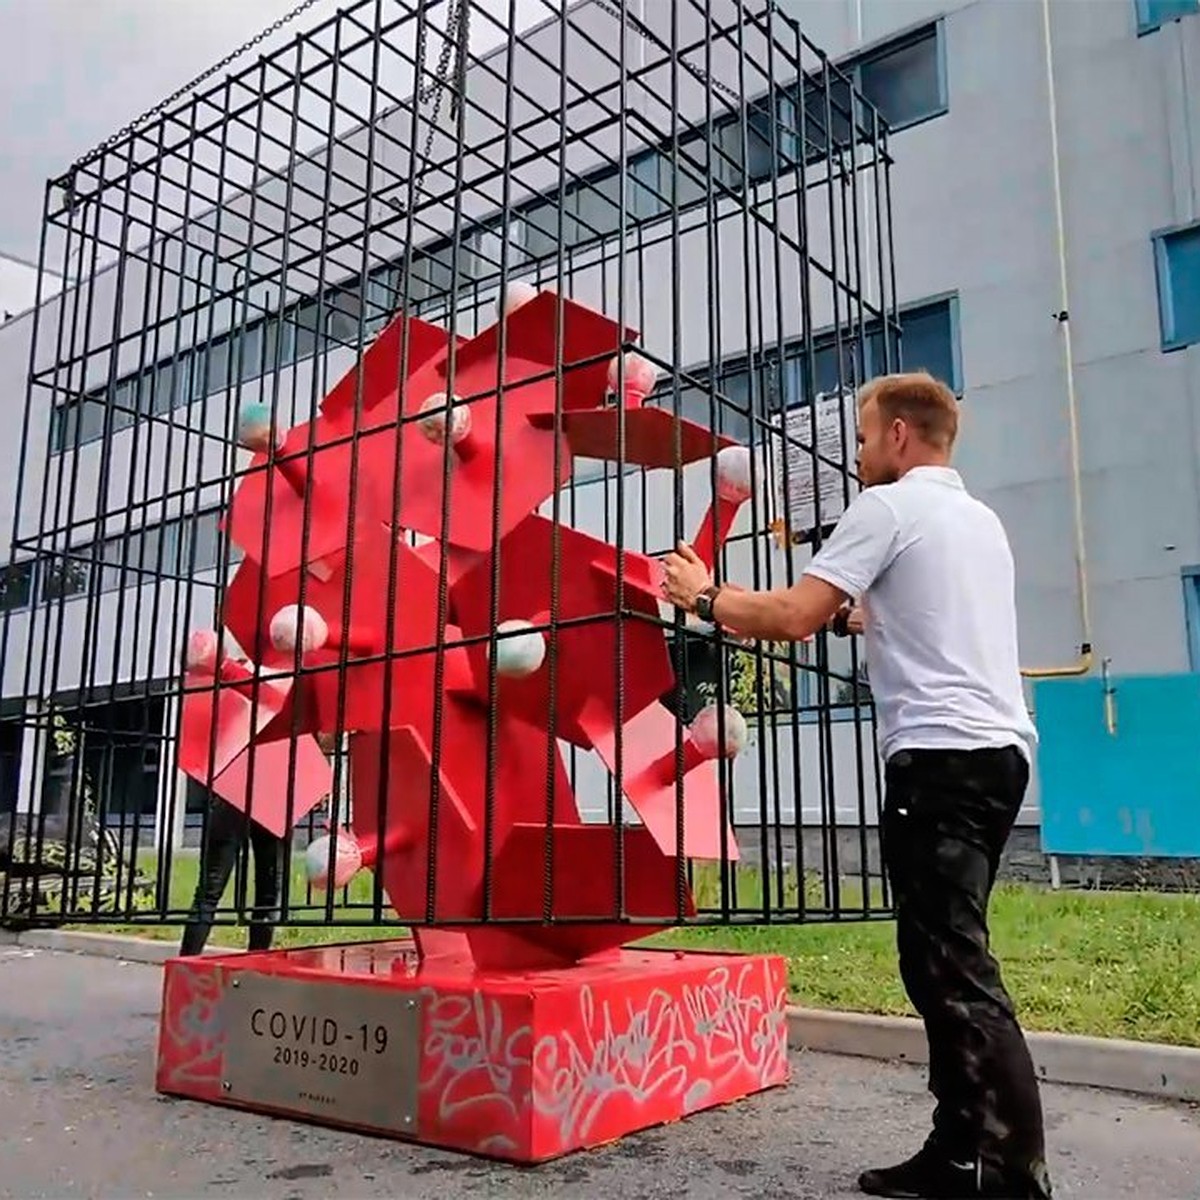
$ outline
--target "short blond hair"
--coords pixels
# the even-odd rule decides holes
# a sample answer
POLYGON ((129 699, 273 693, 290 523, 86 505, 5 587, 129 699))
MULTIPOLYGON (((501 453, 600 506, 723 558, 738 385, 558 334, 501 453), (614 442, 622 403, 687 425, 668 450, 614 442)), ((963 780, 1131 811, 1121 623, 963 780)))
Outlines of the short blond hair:
POLYGON ((859 408, 874 399, 887 423, 900 418, 913 429, 922 442, 939 450, 950 451, 957 436, 959 415, 957 398, 950 388, 924 370, 877 377, 863 386, 859 394, 859 408))

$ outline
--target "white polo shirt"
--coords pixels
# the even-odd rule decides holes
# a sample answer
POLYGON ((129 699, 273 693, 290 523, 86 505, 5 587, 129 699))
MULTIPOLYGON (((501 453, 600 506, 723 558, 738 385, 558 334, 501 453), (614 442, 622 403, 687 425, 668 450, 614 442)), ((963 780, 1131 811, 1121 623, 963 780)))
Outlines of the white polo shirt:
POLYGON ((967 492, 957 470, 928 466, 912 469, 896 483, 867 488, 852 502, 806 571, 836 586, 862 604, 869 680, 875 703, 880 752, 885 761, 901 749, 977 749, 1016 745, 1028 759, 1037 736, 1024 701, 1019 666, 1013 558, 1004 528, 994 512, 967 492))

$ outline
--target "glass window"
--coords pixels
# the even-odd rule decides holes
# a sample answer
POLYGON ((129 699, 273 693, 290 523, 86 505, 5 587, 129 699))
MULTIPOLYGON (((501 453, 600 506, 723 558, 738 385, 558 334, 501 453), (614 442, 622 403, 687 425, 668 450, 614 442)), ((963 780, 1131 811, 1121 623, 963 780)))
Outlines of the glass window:
POLYGON ((872 103, 893 129, 898 129, 944 112, 947 103, 943 93, 938 31, 936 26, 892 46, 873 53, 858 64, 858 86, 864 97, 872 103))
POLYGON ((803 87, 805 138, 809 161, 825 157, 828 153, 836 153, 850 146, 854 101, 851 84, 830 71, 827 88, 824 75, 806 77, 803 87), (832 128, 832 139, 826 134, 832 128))
POLYGON ((200 395, 210 395, 223 392, 228 388, 230 379, 230 359, 231 343, 228 338, 223 337, 210 343, 205 354, 206 376, 200 395))
POLYGON ((54 450, 60 452, 74 445, 75 434, 79 419, 79 405, 75 402, 69 402, 58 406, 53 410, 51 436, 54 450))
MULTIPOLYGON (((520 240, 526 253, 532 258, 542 258, 557 254, 559 222, 556 193, 554 201, 542 200, 525 207, 522 212, 520 240)), ((571 222, 565 218, 564 240, 569 244, 571 222)))
POLYGON ((151 380, 153 376, 153 368, 145 368, 133 379, 137 412, 142 415, 149 414, 152 410, 151 380))
POLYGON ((0 611, 14 611, 27 607, 32 601, 33 571, 33 559, 18 563, 10 563, 0 570, 0 611))
POLYGON ((1162 347, 1166 349, 1175 349, 1200 342, 1200 224, 1189 228, 1162 235, 1156 240, 1156 253, 1162 347))
MULTIPOLYGON (((744 442, 749 436, 750 376, 744 368, 722 373, 717 390, 681 380, 678 395, 678 413, 681 418, 744 442)), ((676 396, 673 381, 669 378, 648 402, 673 415, 676 411, 676 396)))
POLYGON ((230 387, 236 390, 240 384, 273 370, 279 328, 277 318, 264 317, 252 321, 243 329, 232 331, 229 336, 230 348, 230 365, 229 369, 230 387))
MULTIPOLYGON (((591 241, 616 232, 620 224, 620 181, 614 172, 574 184, 574 210, 576 219, 573 223, 571 240, 573 244, 591 241)), ((627 223, 630 215, 627 210, 627 223)))
POLYGON ((385 326, 391 318, 397 306, 396 292, 397 270, 394 266, 389 265, 381 269, 376 269, 369 278, 367 290, 365 327, 369 335, 373 335, 385 326))
POLYGON ((72 554, 77 557, 68 558, 56 555, 46 555, 41 564, 39 587, 39 599, 46 601, 58 600, 85 593, 89 582, 91 565, 87 558, 91 552, 90 546, 72 548, 72 554))
POLYGON ((153 582, 153 577, 161 572, 160 565, 163 533, 162 526, 156 524, 144 527, 131 537, 131 545, 129 555, 129 565, 142 573, 131 577, 128 582, 132 584, 153 582))
MULTIPOLYGON (((443 297, 449 295, 453 280, 454 258, 453 247, 444 243, 436 248, 414 250, 411 260, 410 298, 415 301, 443 297)), ((459 273, 461 283, 461 265, 459 273)))
POLYGON ((352 288, 340 288, 330 296, 327 312, 327 325, 328 337, 333 344, 356 348, 359 344, 359 325, 362 306, 360 294, 356 286, 352 288))
POLYGON ((169 361, 159 365, 154 371, 150 382, 151 388, 151 408, 154 413, 159 414, 171 411, 175 406, 175 391, 177 384, 176 363, 169 361))
POLYGON ((655 150, 635 156, 629 163, 629 187, 628 212, 640 219, 653 218, 666 210, 671 200, 667 189, 661 154, 655 150))
POLYGON ((295 348, 294 357, 297 362, 312 356, 316 352, 318 344, 318 329, 323 316, 323 306, 315 299, 303 303, 293 311, 292 321, 295 331, 295 348))
MULTIPOLYGON (((294 359, 294 328, 275 314, 249 329, 242 335, 241 362, 240 372, 243 381, 274 372, 278 366, 288 365, 294 359)), ((235 381, 238 369, 235 364, 235 381)))
POLYGON ((746 170, 752 182, 770 178, 773 173, 773 163, 777 156, 779 168, 785 172, 795 166, 798 160, 800 139, 797 107, 792 95, 782 92, 778 95, 773 114, 769 96, 762 97, 751 104, 747 119, 749 131, 749 148, 746 158, 746 170), (774 156, 772 149, 772 138, 774 138, 774 156))
MULTIPOLYGON (((764 394, 765 374, 760 368, 757 386, 752 388, 752 373, 749 368, 741 367, 721 374, 719 386, 721 392, 728 400, 728 404, 718 397, 717 406, 718 416, 716 432, 727 435, 742 443, 749 440, 751 422, 750 415, 756 404, 760 409, 765 401, 764 394)), ((707 411, 702 424, 709 425, 707 411)))
MULTIPOLYGON (((713 135, 713 146, 711 160, 711 168, 714 175, 719 181, 732 188, 738 187, 742 181, 743 158, 740 119, 728 116, 718 120, 713 135)), ((794 131, 794 114, 791 124, 794 131)), ((791 111, 790 102, 787 110, 791 111)))
POLYGON ((112 419, 112 432, 116 432, 131 426, 136 418, 137 400, 137 380, 135 376, 118 382, 114 388, 114 409, 112 419))
POLYGON ((160 525, 161 534, 159 544, 159 558, 153 568, 165 576, 184 576, 189 568, 182 558, 183 544, 182 533, 183 523, 180 518, 174 518, 160 525))
POLYGON ((96 440, 102 437, 104 430, 106 405, 101 399, 85 399, 80 412, 80 419, 79 440, 81 444, 96 440))
MULTIPOLYGON (((811 391, 817 395, 860 386, 864 380, 857 340, 848 330, 839 342, 829 334, 824 334, 815 340, 811 391)), ((785 366, 783 397, 787 408, 806 399, 809 384, 807 359, 801 344, 790 349, 788 362, 785 366)))
POLYGON ((814 391, 819 394, 836 392, 842 389, 855 389, 863 383, 859 343, 855 337, 843 335, 839 343, 837 339, 829 339, 815 351, 814 391))
POLYGON ((126 584, 136 583, 136 575, 132 570, 126 580, 122 565, 136 569, 138 565, 138 550, 140 535, 137 530, 128 535, 120 535, 106 539, 101 543, 99 555, 99 591, 104 592, 114 590, 126 584))
POLYGON ((191 539, 192 545, 188 547, 184 564, 185 572, 189 569, 198 572, 209 570, 217 566, 219 561, 219 514, 215 509, 197 515, 191 523, 191 539))
POLYGON ((208 347, 202 346, 189 351, 185 357, 188 367, 187 402, 191 402, 200 399, 208 394, 208 347))
POLYGON ((680 136, 677 160, 671 143, 664 147, 660 169, 665 185, 663 191, 681 210, 706 200, 708 188, 708 154, 704 134, 693 134, 680 136))
POLYGON ((193 372, 199 372, 202 368, 202 362, 197 360, 203 355, 191 350, 184 350, 177 356, 175 364, 174 396, 173 406, 187 405, 192 400, 192 380, 193 372))
MULTIPOLYGON (((955 331, 951 301, 941 301, 930 305, 902 311, 900 315, 901 329, 898 370, 924 370, 951 387, 956 393, 961 391, 961 384, 956 367, 955 331)), ((878 365, 872 364, 872 373, 881 374, 885 368, 881 360, 878 365)), ((878 333, 874 338, 876 354, 880 346, 878 333)))
POLYGON ((701 134, 694 154, 699 162, 708 164, 708 168, 714 179, 727 187, 742 187, 742 171, 744 159, 742 152, 742 118, 738 115, 723 115, 715 119, 713 126, 713 148, 709 158, 707 138, 701 134))

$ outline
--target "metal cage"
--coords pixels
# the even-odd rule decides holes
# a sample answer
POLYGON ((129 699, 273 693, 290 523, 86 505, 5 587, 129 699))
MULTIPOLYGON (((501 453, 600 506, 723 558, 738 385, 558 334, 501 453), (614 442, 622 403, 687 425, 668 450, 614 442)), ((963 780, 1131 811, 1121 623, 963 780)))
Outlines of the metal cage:
MULTIPOLYGON (((681 538, 714 549, 716 575, 758 589, 792 583, 854 492, 854 388, 899 362, 886 130, 877 112, 776 3, 760 0, 423 2, 359 0, 231 73, 210 77, 104 144, 47 187, 40 269, 67 282, 33 313, 29 380, 1 635, 11 814, 0 827, 0 913, 6 922, 179 923, 187 917, 210 816, 223 803, 280 828, 283 925, 621 927, 630 939, 661 926, 857 919, 889 912, 876 846, 879 791, 869 684, 853 637, 747 647, 653 600, 655 561, 681 538)), ((256 912, 252 842, 243 837, 215 923, 242 923, 256 912)))

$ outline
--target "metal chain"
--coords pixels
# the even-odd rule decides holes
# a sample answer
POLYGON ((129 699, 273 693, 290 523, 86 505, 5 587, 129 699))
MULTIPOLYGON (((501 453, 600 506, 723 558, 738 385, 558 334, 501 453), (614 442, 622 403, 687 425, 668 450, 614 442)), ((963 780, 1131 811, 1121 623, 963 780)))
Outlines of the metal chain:
MULTIPOLYGON (((445 33, 438 63, 431 82, 416 92, 414 105, 418 109, 432 98, 435 104, 429 118, 419 169, 414 175, 409 192, 415 199, 423 189, 424 180, 431 166, 431 157, 444 95, 450 79, 452 65, 456 88, 451 102, 450 117, 455 119, 466 92, 466 76, 469 47, 469 24, 470 0, 456 0, 448 11, 445 33)), ((394 195, 384 195, 381 199, 402 216, 406 211, 404 204, 394 195)), ((419 78, 422 64, 418 62, 417 69, 419 78)))
POLYGON ((318 0, 303 0, 297 6, 272 23, 234 51, 113 134, 74 162, 64 176, 64 180, 72 180, 78 170, 87 165, 109 148, 123 140, 150 119, 162 113, 175 102, 224 69, 241 56, 273 35, 315 4, 318 0))
POLYGON ((454 73, 458 90, 452 99, 450 118, 455 118, 463 96, 468 52, 469 32, 468 28, 469 0, 457 0, 447 17, 446 32, 433 81, 418 93, 418 104, 424 104, 433 96, 434 106, 430 118, 422 158, 424 165, 421 174, 414 183, 414 188, 419 188, 427 171, 437 125, 453 59, 457 58, 454 73))
MULTIPOLYGON (((624 18, 647 42, 658 42, 652 30, 631 12, 627 11, 623 14, 619 8, 605 0, 593 0, 594 6, 620 22, 624 18)), ((702 69, 679 57, 679 63, 701 83, 722 92, 740 105, 740 95, 735 89, 711 77, 702 69)))

